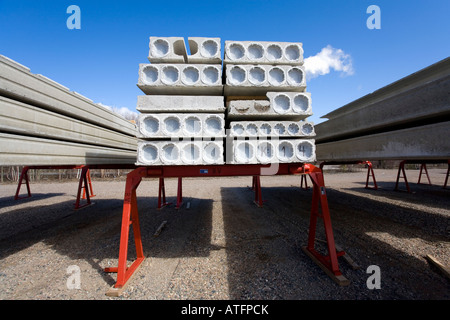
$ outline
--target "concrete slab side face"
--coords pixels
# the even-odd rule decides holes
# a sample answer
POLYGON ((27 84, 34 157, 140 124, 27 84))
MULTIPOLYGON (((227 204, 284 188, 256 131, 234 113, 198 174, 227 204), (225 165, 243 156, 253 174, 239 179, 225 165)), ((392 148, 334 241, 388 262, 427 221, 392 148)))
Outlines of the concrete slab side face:
POLYGON ((314 137, 315 135, 313 123, 305 121, 232 121, 230 124, 229 136, 234 137, 256 137, 260 138, 271 137, 314 137))
POLYGON ((221 51, 221 39, 219 38, 188 37, 188 40, 190 52, 190 55, 187 56, 187 62, 191 64, 198 64, 196 63, 205 64, 222 64, 221 51))
POLYGON ((279 64, 290 65, 302 65, 304 61, 303 58, 303 50, 302 43, 294 42, 278 42, 256 41, 225 41, 225 53, 224 64, 266 64, 275 65, 279 64))
POLYGON ((136 127, 131 123, 122 117, 81 95, 71 91, 67 88, 41 75, 32 74, 29 69, 1 55, 0 60, 0 94, 4 96, 18 101, 36 106, 62 114, 80 120, 90 122, 102 127, 122 132, 131 136, 135 136, 136 132, 136 127))
POLYGON ((188 113, 182 114, 176 113, 168 113, 166 114, 143 114, 139 115, 138 123, 139 133, 138 138, 152 138, 193 137, 225 137, 225 123, 224 114, 206 114, 188 113))
POLYGON ((148 60, 153 63, 187 63, 187 52, 184 39, 183 37, 150 37, 149 49, 149 53, 148 60))
POLYGON ((138 87, 146 94, 167 95, 165 94, 180 95, 192 94, 203 95, 222 95, 223 87, 221 80, 222 69, 221 65, 203 64, 192 65, 188 64, 140 64, 139 69, 139 74, 138 87))
POLYGON ((237 95, 264 95, 268 92, 273 91, 289 91, 302 92, 306 90, 305 70, 303 66, 293 66, 279 65, 275 66, 269 65, 225 65, 225 73, 226 79, 224 89, 224 96, 237 95))
POLYGON ((136 109, 142 113, 159 113, 176 112, 215 113, 224 113, 225 111, 224 96, 185 96, 177 95, 179 96, 163 95, 146 95, 144 96, 138 96, 136 109))
POLYGON ((136 157, 136 151, 89 145, 85 144, 33 137, 11 134, 0 133, 0 166, 49 165, 78 165, 101 164, 134 164, 136 157))
POLYGON ((252 140, 237 139, 230 141, 231 145, 230 147, 231 155, 227 157, 227 163, 232 164, 283 163, 308 162, 315 162, 315 145, 314 140, 298 139, 280 139, 270 140, 266 139, 252 140))
POLYGON ((156 165, 188 165, 211 164, 224 164, 224 153, 223 140, 215 141, 181 141, 142 141, 138 143, 138 155, 136 165, 145 165, 149 166, 156 165))
POLYGON ((448 159, 450 156, 450 145, 448 142, 448 131, 450 127, 449 121, 412 128, 392 131, 332 142, 317 144, 317 159, 320 161, 349 161, 365 159, 376 160, 409 160, 448 159))
POLYGON ((0 96, 0 132, 7 132, 11 133, 37 137, 61 140, 93 145, 97 145, 121 149, 136 150, 137 144, 137 138, 127 135, 68 117, 57 113, 33 106, 0 96))

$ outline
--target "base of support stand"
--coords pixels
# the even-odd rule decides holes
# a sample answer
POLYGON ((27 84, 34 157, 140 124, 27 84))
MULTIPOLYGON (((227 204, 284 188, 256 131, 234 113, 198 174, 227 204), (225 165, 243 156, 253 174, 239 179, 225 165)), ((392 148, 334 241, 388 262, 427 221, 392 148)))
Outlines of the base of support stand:
POLYGON ((325 273, 333 280, 338 284, 341 286, 347 286, 351 283, 350 282, 347 278, 342 275, 336 275, 332 272, 320 261, 315 257, 315 255, 310 252, 306 246, 305 246, 301 248, 325 273))
MULTIPOLYGON (((114 287, 114 286, 109 289, 106 293, 107 296, 114 297, 118 297, 127 289, 128 285, 135 276, 142 265, 142 263, 144 259, 142 259, 142 260, 130 276, 122 287, 118 288, 114 287)), ((105 272, 117 272, 116 268, 105 268, 105 272)))

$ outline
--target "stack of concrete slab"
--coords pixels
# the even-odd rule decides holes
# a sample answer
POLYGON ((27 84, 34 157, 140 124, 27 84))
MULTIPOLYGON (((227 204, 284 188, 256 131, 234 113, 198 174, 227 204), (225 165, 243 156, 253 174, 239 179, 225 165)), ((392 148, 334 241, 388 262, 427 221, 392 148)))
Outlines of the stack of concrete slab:
POLYGON ((227 109, 227 125, 229 132, 227 147, 226 162, 231 164, 264 163, 311 162, 315 161, 314 125, 304 119, 312 115, 310 92, 306 92, 305 72, 303 65, 303 49, 301 43, 279 42, 225 41, 224 74, 224 93, 227 109))
POLYGON ((225 108, 223 94, 222 73, 221 43, 219 38, 208 38, 192 37, 188 38, 190 54, 187 53, 186 44, 183 37, 150 37, 149 64, 140 64, 138 86, 146 94, 138 97, 137 109, 140 113, 138 121, 138 148, 137 165, 173 165, 224 164, 225 108))
POLYGON ((448 140, 450 124, 450 58, 447 58, 388 85, 372 93, 350 103, 324 116, 328 120, 316 126, 317 159, 321 161, 389 160, 444 160, 450 158, 450 144, 448 140))
POLYGON ((31 73, 30 69, 0 54, 0 165, 44 165, 48 166, 67 165, 106 164, 133 164, 136 156, 137 142, 135 125, 117 114, 79 94, 41 75, 31 73))

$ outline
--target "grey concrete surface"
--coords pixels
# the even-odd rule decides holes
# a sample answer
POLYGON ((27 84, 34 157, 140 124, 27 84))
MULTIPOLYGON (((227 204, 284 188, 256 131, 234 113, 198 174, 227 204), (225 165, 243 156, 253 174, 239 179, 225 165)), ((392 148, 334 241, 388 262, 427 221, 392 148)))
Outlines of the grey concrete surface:
POLYGON ((0 133, 0 166, 46 165, 48 166, 65 165, 112 164, 134 164, 136 159, 136 151, 126 150, 75 143, 51 139, 47 139, 4 133, 0 133))
POLYGON ((139 73, 138 86, 145 94, 166 95, 217 95, 221 96, 223 92, 222 78, 222 66, 217 64, 139 64, 139 73))
POLYGON ((124 133, 131 136, 135 136, 136 132, 136 126, 124 118, 81 95, 71 91, 67 88, 41 75, 32 74, 28 68, 4 56, 0 56, 0 95, 16 100, 72 117, 76 119, 92 123, 99 126, 124 133))
POLYGON ((230 124, 230 129, 229 134, 233 137, 265 137, 269 136, 288 137, 311 137, 315 136, 314 127, 313 123, 308 121, 232 121, 230 124))
POLYGON ((184 112, 207 113, 224 113, 225 111, 224 96, 197 96, 167 95, 140 95, 138 97, 136 109, 142 113, 151 113, 184 112))
POLYGON ((137 146, 137 139, 131 136, 68 117, 57 113, 33 106, 0 96, 0 132, 54 139, 75 142, 84 144, 95 145, 131 150, 136 150, 137 146))
POLYGON ((450 144, 448 139, 450 126, 450 121, 399 130, 392 131, 331 142, 317 144, 317 159, 320 161, 342 161, 365 160, 385 160, 389 159, 398 160, 450 159, 450 144))
POLYGON ((303 65, 303 50, 302 43, 296 42, 281 42, 259 41, 225 41, 225 53, 224 64, 267 64, 274 65, 278 64, 297 65, 303 65))

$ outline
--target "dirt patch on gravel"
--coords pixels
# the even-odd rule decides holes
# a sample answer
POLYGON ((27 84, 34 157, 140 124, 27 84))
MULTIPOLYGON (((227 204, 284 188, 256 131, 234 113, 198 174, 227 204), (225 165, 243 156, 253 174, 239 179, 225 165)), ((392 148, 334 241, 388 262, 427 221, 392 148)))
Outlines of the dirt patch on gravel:
MULTIPOLYGON (((138 189, 138 203, 143 244, 146 260, 122 296, 118 298, 107 297, 105 293, 115 282, 116 275, 103 272, 104 267, 116 266, 119 252, 120 229, 125 181, 94 181, 94 205, 78 210, 73 209, 76 193, 77 182, 31 184, 32 198, 14 201, 15 184, 0 185, 0 299, 208 299, 263 299, 326 300, 450 299, 450 281, 426 261, 425 255, 430 254, 446 265, 450 265, 450 190, 442 189, 446 169, 430 169, 431 185, 417 185, 418 170, 407 170, 413 193, 393 191, 397 170, 375 170, 379 190, 365 190, 366 171, 343 173, 324 173, 335 240, 361 268, 355 271, 340 257, 340 269, 350 281, 350 286, 342 287, 333 282, 300 248, 307 244, 312 191, 299 189, 300 177, 289 176, 261 178, 263 196, 266 201, 262 209, 254 205, 251 177, 183 180, 184 206, 178 211, 172 205, 157 211, 157 180, 144 179, 138 189), (372 265, 379 266, 381 289, 367 289, 367 268, 372 265), (69 289, 70 265, 80 269, 80 289, 69 289), (153 234, 165 220, 166 224, 158 238, 153 234)), ((176 180, 168 179, 166 183, 167 200, 175 202, 176 180)), ((133 260, 133 245, 129 257, 133 260)))

